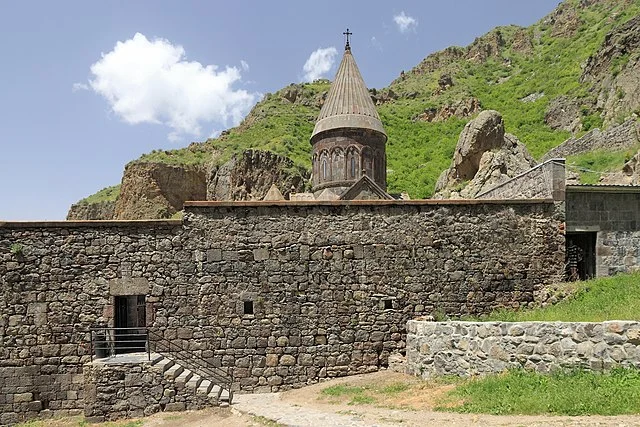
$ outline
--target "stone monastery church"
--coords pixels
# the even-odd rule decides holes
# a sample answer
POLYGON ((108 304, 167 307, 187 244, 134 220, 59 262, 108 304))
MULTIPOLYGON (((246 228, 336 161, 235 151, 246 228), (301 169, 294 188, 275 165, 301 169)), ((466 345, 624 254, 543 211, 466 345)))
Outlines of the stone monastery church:
POLYGON ((637 267, 636 244, 639 234, 640 191, 634 187, 565 186, 561 162, 545 163, 475 200, 397 200, 386 194, 386 134, 347 42, 343 58, 313 132, 313 194, 297 195, 286 201, 272 194, 263 201, 193 201, 185 203, 183 220, 18 222, 0 222, 0 426, 31 418, 83 413, 90 420, 103 420, 232 402, 234 393, 269 392, 298 387, 327 378, 376 371, 406 351, 407 321, 421 316, 483 314, 500 307, 524 308, 535 304, 544 285, 564 280, 567 236, 572 236, 584 250, 582 276, 607 275, 637 267))

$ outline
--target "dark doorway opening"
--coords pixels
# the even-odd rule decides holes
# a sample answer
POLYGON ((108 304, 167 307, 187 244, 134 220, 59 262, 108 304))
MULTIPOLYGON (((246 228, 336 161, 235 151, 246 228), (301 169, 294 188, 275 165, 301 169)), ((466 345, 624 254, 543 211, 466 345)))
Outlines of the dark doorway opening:
POLYGON ((115 342, 115 352, 118 354, 145 351, 146 347, 146 307, 144 295, 134 295, 132 296, 116 296, 114 301, 115 305, 115 316, 114 323, 116 328, 114 336, 115 342))
POLYGON ((595 277, 596 273, 596 250, 597 232, 572 232, 566 234, 566 252, 567 256, 566 263, 566 277, 567 281, 582 280, 586 280, 595 277))

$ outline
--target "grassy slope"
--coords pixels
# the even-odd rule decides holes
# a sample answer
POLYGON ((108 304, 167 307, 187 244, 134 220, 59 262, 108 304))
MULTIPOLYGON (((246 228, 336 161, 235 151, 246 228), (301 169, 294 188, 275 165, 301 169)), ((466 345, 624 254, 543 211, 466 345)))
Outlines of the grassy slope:
POLYGON ((498 415, 514 414, 593 415, 607 415, 636 414, 640 412, 640 370, 624 369, 619 368, 607 373, 588 372, 584 371, 558 372, 551 375, 544 375, 532 372, 517 370, 501 375, 495 375, 464 381, 448 394, 438 409, 456 412, 475 413, 486 413, 498 415))
MULTIPOLYGON (((578 11, 583 23, 573 38, 554 38, 550 36, 551 28, 542 21, 526 30, 533 42, 533 52, 529 54, 514 52, 509 47, 517 28, 512 26, 498 28, 506 44, 500 58, 490 59, 481 64, 463 60, 449 61, 435 71, 427 73, 408 72, 404 80, 394 82, 389 88, 400 96, 397 100, 381 105, 378 109, 388 134, 388 190, 395 193, 406 191, 415 199, 431 196, 438 176, 449 165, 458 136, 467 120, 454 118, 442 123, 413 122, 413 118, 428 108, 435 108, 472 96, 479 99, 484 109, 495 109, 503 114, 507 131, 516 135, 537 158, 569 137, 569 132, 551 130, 544 122, 544 115, 549 102, 557 96, 563 95, 584 100, 582 115, 584 130, 601 125, 599 112, 591 109, 590 88, 580 84, 581 64, 598 49, 608 31, 640 12, 640 4, 634 3, 623 7, 619 2, 603 2, 578 11), (444 73, 452 75, 455 86, 441 93, 435 94, 438 78, 444 73), (519 100, 532 93, 544 93, 543 97, 534 102, 525 103, 519 100)), ((211 160, 212 151, 219 153, 216 161, 223 162, 234 153, 250 148, 270 150, 290 157, 300 166, 310 167, 310 137, 319 108, 312 102, 288 102, 281 97, 288 87, 275 94, 270 94, 257 104, 243 124, 222 136, 188 148, 167 151, 158 150, 142 156, 140 160, 181 164, 203 164, 211 160)), ((329 89, 327 80, 301 85, 303 99, 310 100, 329 89)), ((576 5, 579 0, 567 0, 576 5)))
POLYGON ((578 290, 573 296, 554 305, 543 308, 518 312, 503 310, 491 314, 481 320, 518 321, 582 321, 599 322, 609 320, 640 320, 640 273, 622 274, 611 277, 600 278, 578 283, 578 290))

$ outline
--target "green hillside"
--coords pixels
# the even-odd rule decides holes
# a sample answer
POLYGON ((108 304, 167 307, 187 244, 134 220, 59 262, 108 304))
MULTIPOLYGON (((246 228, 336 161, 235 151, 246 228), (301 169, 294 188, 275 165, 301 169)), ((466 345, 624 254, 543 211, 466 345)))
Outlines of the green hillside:
MULTIPOLYGON (((464 48, 453 47, 429 56, 413 69, 394 81, 388 88, 372 91, 378 101, 378 110, 389 137, 387 148, 388 166, 388 190, 395 193, 406 191, 414 198, 430 197, 440 173, 449 166, 458 136, 470 117, 452 117, 440 122, 427 122, 416 118, 427 110, 434 110, 473 98, 478 100, 482 109, 495 109, 503 114, 506 131, 517 136, 537 159, 572 135, 569 131, 552 129, 545 122, 545 115, 552 101, 560 95, 578 103, 581 128, 577 135, 595 127, 602 127, 604 114, 601 107, 597 107, 594 83, 581 83, 582 68, 588 58, 597 52, 607 33, 640 13, 640 2, 603 0, 592 2, 569 0, 560 6, 564 13, 550 15, 529 28, 511 26, 496 28, 464 48), (448 78, 452 85, 443 87, 441 81, 448 78)), ((291 85, 273 94, 268 94, 253 109, 241 125, 223 133, 220 137, 182 149, 169 151, 158 150, 142 156, 140 160, 158 162, 204 164, 210 161, 214 152, 216 162, 223 162, 234 153, 250 148, 268 150, 290 157, 297 164, 310 168, 310 136, 329 82, 322 80, 308 84, 291 85)), ((614 74, 639 52, 630 52, 611 60, 610 71, 614 74)), ((615 121, 621 121, 632 112, 620 111, 615 121)))

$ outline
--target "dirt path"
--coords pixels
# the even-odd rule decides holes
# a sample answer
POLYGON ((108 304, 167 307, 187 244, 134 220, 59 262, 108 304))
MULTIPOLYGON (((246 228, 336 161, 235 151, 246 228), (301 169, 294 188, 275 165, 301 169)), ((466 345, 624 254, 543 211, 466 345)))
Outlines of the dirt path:
MULTIPOLYGON (((595 427, 610 426, 623 427, 640 426, 640 415, 607 417, 601 416, 579 417, 557 416, 499 416, 437 412, 432 409, 438 397, 452 387, 448 385, 435 386, 410 376, 387 371, 341 378, 281 393, 245 395, 235 395, 232 408, 211 408, 199 411, 169 412, 155 414, 140 420, 145 427, 207 427, 212 426, 235 427, 277 426, 350 427, 376 426, 381 427, 426 426, 453 427, 472 426, 548 426, 555 427, 566 426, 595 427), (391 394, 378 393, 374 403, 355 403, 352 395, 327 396, 322 390, 333 386, 358 387, 374 387, 380 390, 397 384, 408 384, 407 390, 391 394)), ((81 417, 61 420, 46 420, 42 425, 54 427, 75 427, 82 424, 81 417)), ((109 427, 120 427, 131 426, 131 420, 123 420, 113 423, 108 423, 109 427)))
POLYGON ((237 410, 271 419, 283 425, 302 426, 424 426, 428 425, 449 426, 586 426, 640 426, 640 416, 618 416, 614 417, 592 416, 588 417, 548 416, 499 416, 437 412, 432 410, 435 399, 452 386, 426 387, 417 393, 414 387, 411 395, 398 394, 397 396, 384 399, 375 406, 370 404, 350 404, 342 398, 325 397, 321 392, 325 388, 337 385, 361 386, 375 384, 382 388, 387 385, 405 382, 415 384, 421 382, 413 377, 388 371, 382 371, 376 373, 336 379, 295 390, 269 395, 238 395, 238 403, 234 406, 237 410))

